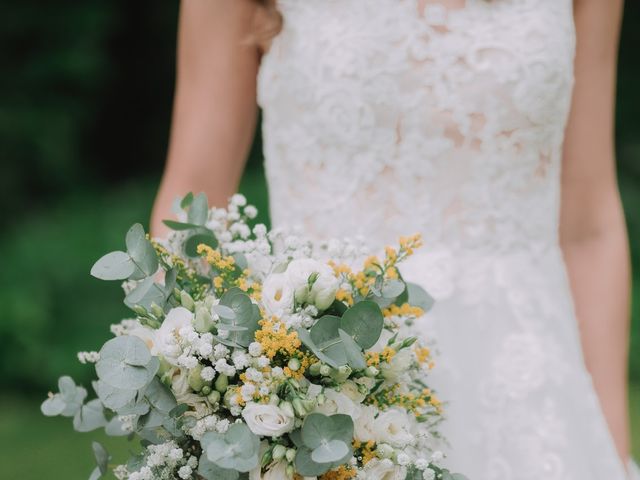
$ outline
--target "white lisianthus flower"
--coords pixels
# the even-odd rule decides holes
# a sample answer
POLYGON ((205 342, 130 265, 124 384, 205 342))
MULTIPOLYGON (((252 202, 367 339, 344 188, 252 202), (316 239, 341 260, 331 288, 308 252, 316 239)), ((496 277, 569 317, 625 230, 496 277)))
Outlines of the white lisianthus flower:
POLYGON ((409 371, 413 358, 413 352, 408 348, 404 348, 398 352, 393 357, 389 363, 382 363, 380 366, 381 371, 385 379, 392 381, 398 380, 405 372, 409 371))
POLYGON ((241 413, 248 427, 253 433, 260 436, 277 437, 282 435, 290 431, 294 428, 294 417, 289 415, 283 410, 276 405, 248 403, 241 413))
POLYGON ((375 441, 378 443, 387 443, 395 447, 402 448, 414 442, 414 435, 411 433, 412 423, 406 411, 398 408, 392 408, 380 414, 374 423, 374 429, 375 441))
POLYGON ((354 435, 357 440, 363 443, 375 440, 374 426, 377 412, 377 408, 370 406, 363 406, 358 417, 354 419, 354 435))
POLYGON ((334 300, 339 286, 338 280, 335 276, 333 270, 328 265, 312 259, 306 258, 292 260, 287 267, 286 274, 295 292, 295 300, 300 303, 307 303, 315 305, 318 309, 323 310, 329 307, 334 300), (309 287, 309 279, 312 274, 317 275, 310 289, 309 287))
POLYGON ((284 314, 293 312, 294 302, 294 291, 286 274, 282 273, 271 273, 265 280, 263 284, 262 295, 263 304, 267 312, 271 315, 281 316, 284 314))
POLYGON ((362 477, 368 480, 405 480, 407 472, 405 467, 396 465, 390 459, 380 459, 374 458, 367 463, 363 470, 364 476, 362 477))
POLYGON ((172 365, 177 366, 177 360, 181 353, 176 344, 179 338, 181 329, 185 327, 191 327, 193 313, 184 307, 177 307, 170 310, 160 328, 156 331, 155 335, 158 352, 161 355, 172 365))

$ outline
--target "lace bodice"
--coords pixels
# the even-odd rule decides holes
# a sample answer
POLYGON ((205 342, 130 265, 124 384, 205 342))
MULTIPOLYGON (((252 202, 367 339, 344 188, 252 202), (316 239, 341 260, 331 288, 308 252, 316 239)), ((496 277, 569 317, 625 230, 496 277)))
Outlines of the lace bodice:
POLYGON ((270 187, 272 221, 277 226, 303 225, 306 231, 318 237, 362 234, 375 245, 391 242, 400 234, 422 232, 428 244, 492 249, 556 242, 558 191, 562 137, 571 97, 574 38, 571 0, 279 0, 285 27, 263 60, 259 78, 259 102, 263 108, 266 169, 270 187))

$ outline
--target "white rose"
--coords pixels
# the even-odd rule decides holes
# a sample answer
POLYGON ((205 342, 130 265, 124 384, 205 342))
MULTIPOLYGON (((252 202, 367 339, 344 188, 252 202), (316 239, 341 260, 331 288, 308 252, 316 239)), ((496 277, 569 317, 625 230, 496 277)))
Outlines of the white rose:
POLYGON ((275 437, 280 436, 292 430, 294 426, 294 417, 290 416, 283 410, 275 405, 250 403, 242 410, 242 415, 247 425, 252 432, 259 436, 275 437))
POLYGON ((155 336, 158 353, 164 357, 171 365, 177 366, 177 359, 181 353, 181 349, 176 345, 179 338, 179 331, 184 327, 190 327, 194 313, 183 307, 175 307, 167 315, 161 326, 156 332, 155 336))
POLYGON ((315 411, 327 415, 340 414, 344 414, 354 418, 359 415, 361 406, 357 404, 346 395, 329 388, 326 388, 324 394, 326 399, 324 403, 316 407, 315 411))
POLYGON ((353 401, 360 404, 364 401, 365 395, 361 393, 356 383, 348 379, 344 384, 340 386, 340 392, 348 397, 353 401))
POLYGON ((282 273, 271 273, 265 280, 263 284, 262 295, 263 304, 267 312, 271 315, 281 316, 286 313, 292 313, 294 304, 294 291, 286 274, 282 273))
POLYGON ((363 406, 359 415, 354 422, 354 435, 357 440, 364 443, 371 441, 375 439, 374 427, 375 421, 375 416, 377 412, 377 408, 370 406, 363 406))
POLYGON ((382 413, 376 420, 374 424, 374 429, 375 441, 378 443, 387 443, 395 447, 402 448, 414 441, 414 437, 411 431, 412 423, 405 411, 397 408, 392 408, 382 413))
MULTIPOLYGON (((261 465, 257 467, 249 473, 249 480, 285 480, 289 478, 287 475, 286 470, 288 464, 284 461, 281 461, 272 463, 268 466, 264 473, 262 473, 261 465)), ((303 477, 304 480, 314 480, 318 477, 303 477)))
POLYGON ((326 309, 333 301, 339 285, 338 279, 335 276, 332 269, 328 265, 312 259, 305 258, 292 260, 287 267, 286 274, 295 293, 295 300, 300 303, 306 303, 313 304, 318 308, 322 310, 326 309), (314 273, 316 276, 311 288, 309 288, 309 278, 314 273))
POLYGON ((405 348, 396 353, 389 363, 382 363, 380 366, 381 371, 385 379, 392 381, 396 380, 406 372, 408 371, 413 359, 413 353, 409 348, 405 348))
POLYGON ((407 472, 405 467, 396 465, 389 459, 379 460, 381 459, 374 458, 367 463, 363 470, 364 476, 367 480, 404 480, 406 476, 407 472))

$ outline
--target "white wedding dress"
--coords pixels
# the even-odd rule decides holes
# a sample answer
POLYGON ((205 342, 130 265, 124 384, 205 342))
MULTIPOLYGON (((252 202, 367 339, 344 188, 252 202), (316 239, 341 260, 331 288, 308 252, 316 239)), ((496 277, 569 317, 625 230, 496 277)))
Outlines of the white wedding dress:
POLYGON ((278 227, 301 225, 315 238, 364 235, 374 250, 396 242, 398 236, 422 232, 426 245, 403 267, 404 278, 422 284, 438 301, 422 326, 424 335, 436 341, 440 355, 431 381, 448 403, 443 433, 451 445, 447 465, 475 480, 623 480, 626 476, 584 364, 566 271, 558 241, 559 182, 563 136, 571 100, 575 38, 571 0, 279 0, 285 26, 262 61, 257 94, 264 113, 263 131, 273 226, 278 227))

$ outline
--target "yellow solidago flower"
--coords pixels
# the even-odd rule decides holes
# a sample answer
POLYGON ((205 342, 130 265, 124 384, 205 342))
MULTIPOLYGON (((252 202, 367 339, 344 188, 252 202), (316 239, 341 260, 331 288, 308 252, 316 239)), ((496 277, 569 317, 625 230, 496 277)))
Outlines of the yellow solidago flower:
POLYGON ((372 440, 365 443, 355 440, 353 443, 354 450, 358 453, 355 455, 361 458, 362 465, 366 465, 370 461, 377 457, 375 452, 376 448, 376 443, 372 440))
POLYGON ((321 480, 349 480, 355 478, 357 474, 356 470, 349 466, 342 465, 336 469, 330 471, 323 474, 318 478, 321 480))
POLYGON ((343 289, 338 289, 336 292, 336 299, 339 301, 344 302, 350 306, 352 306, 354 302, 354 300, 352 294, 343 289))
POLYGON ((288 356, 292 356, 297 353, 301 345, 301 341, 295 331, 288 332, 284 323, 276 317, 263 319, 258 324, 262 327, 256 332, 255 337, 256 341, 261 344, 264 353, 269 359, 273 359, 278 353, 288 356))
POLYGON ((381 354, 381 358, 386 362, 389 363, 393 358, 396 355, 397 351, 393 348, 389 346, 385 346, 381 354))
POLYGON ((427 347, 415 347, 415 352, 417 360, 420 364, 425 364, 430 358, 431 353, 429 348, 427 347))
POLYGON ((396 316, 411 317, 419 317, 424 314, 424 310, 418 307, 413 306, 407 303, 405 303, 400 306, 393 304, 383 310, 383 315, 386 317, 396 316))

